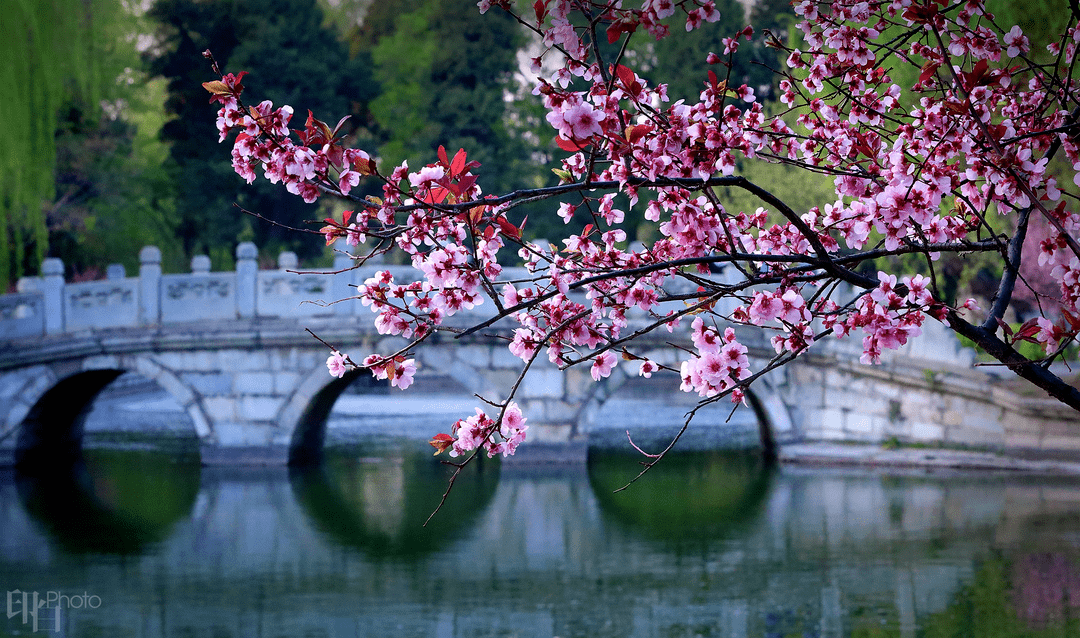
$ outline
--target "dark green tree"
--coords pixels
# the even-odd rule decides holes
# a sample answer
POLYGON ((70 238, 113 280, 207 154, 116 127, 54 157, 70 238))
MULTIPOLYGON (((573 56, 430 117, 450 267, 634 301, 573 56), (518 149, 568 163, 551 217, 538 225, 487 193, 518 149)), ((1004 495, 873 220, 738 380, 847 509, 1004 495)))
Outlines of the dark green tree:
POLYGON ((296 227, 320 216, 316 205, 305 205, 301 199, 261 179, 250 186, 232 170, 226 149, 207 142, 217 138, 212 108, 201 83, 213 78, 202 52, 210 49, 226 72, 249 71, 245 84, 256 94, 273 101, 276 106, 287 104, 295 109, 293 124, 302 126, 309 109, 323 120, 350 114, 357 116, 354 125, 364 125, 365 105, 375 91, 365 56, 352 57, 338 34, 323 25, 323 14, 315 0, 158 0, 150 14, 160 23, 161 45, 151 60, 151 71, 168 79, 166 110, 172 118, 163 127, 162 138, 170 144, 169 170, 177 187, 178 232, 186 253, 209 252, 220 266, 228 266, 237 241, 250 238, 264 250, 289 248, 308 258, 321 253, 320 239, 243 216, 232 204, 236 203, 282 225, 296 227))
POLYGON ((357 36, 359 47, 369 47, 383 93, 371 104, 381 143, 379 151, 385 162, 397 163, 404 159, 433 158, 435 149, 442 144, 451 152, 464 147, 471 158, 484 164, 484 187, 489 190, 518 187, 531 159, 527 143, 511 134, 506 124, 508 112, 505 97, 511 89, 521 38, 518 24, 500 10, 481 15, 472 0, 415 0, 411 2, 374 1, 357 36))
MULTIPOLYGON (((139 122, 138 111, 146 107, 153 114, 156 105, 125 102, 112 105, 105 113, 73 98, 61 112, 56 138, 55 197, 45 208, 50 256, 61 257, 70 274, 104 273, 104 265, 113 262, 123 262, 131 274, 138 268, 138 249, 145 245, 157 245, 163 250, 166 266, 175 268, 180 260, 172 221, 174 188, 163 167, 163 148, 151 123, 139 122)), ((146 83, 135 80, 131 90, 154 93, 146 83)))

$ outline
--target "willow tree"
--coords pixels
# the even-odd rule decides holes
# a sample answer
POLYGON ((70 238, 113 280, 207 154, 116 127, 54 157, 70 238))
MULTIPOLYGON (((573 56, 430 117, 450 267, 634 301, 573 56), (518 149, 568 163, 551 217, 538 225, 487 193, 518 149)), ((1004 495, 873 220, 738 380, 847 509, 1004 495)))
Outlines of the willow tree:
POLYGON ((0 56, 5 62, 0 65, 0 118, 7 126, 5 143, 0 146, 0 282, 5 290, 14 278, 36 269, 47 250, 48 236, 43 207, 54 196, 55 136, 59 108, 74 92, 89 104, 95 104, 107 78, 101 62, 105 48, 113 39, 104 36, 121 10, 117 0, 13 0, 4 4, 4 17, 0 21, 0 56))

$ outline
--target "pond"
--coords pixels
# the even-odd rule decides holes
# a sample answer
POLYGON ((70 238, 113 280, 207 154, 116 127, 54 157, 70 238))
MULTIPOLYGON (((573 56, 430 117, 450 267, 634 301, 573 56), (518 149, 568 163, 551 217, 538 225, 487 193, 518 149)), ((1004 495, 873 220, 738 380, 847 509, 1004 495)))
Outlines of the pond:
POLYGON ((430 526, 423 526, 445 489, 447 472, 417 440, 365 438, 363 442, 333 447, 321 467, 305 470, 200 467, 192 458, 154 449, 88 448, 84 465, 43 479, 0 473, 0 579, 9 593, 9 613, 0 620, 0 636, 33 634, 33 593, 38 595, 37 631, 71 636, 563 636, 1080 636, 1080 480, 980 474, 932 475, 769 466, 752 453, 699 451, 673 455, 625 492, 613 493, 638 471, 635 456, 594 450, 586 465, 549 466, 483 462, 464 473, 430 526))

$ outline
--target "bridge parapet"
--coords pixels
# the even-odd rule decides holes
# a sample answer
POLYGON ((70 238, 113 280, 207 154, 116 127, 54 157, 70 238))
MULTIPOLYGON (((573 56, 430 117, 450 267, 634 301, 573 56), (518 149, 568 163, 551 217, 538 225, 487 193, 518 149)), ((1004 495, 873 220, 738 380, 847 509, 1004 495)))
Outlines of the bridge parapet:
MULTIPOLYGON (((108 278, 101 281, 66 283, 63 278, 64 266, 58 258, 45 259, 41 276, 20 279, 17 293, 0 296, 0 341, 12 341, 87 330, 254 318, 300 318, 337 315, 352 315, 367 311, 360 303, 333 303, 355 295, 355 287, 379 270, 390 270, 398 282, 416 281, 418 274, 411 266, 374 264, 354 269, 349 253, 340 249, 330 270, 299 271, 295 253, 281 252, 276 270, 258 270, 256 246, 244 242, 236 248, 237 266, 234 272, 211 272, 209 258, 204 255, 193 256, 190 273, 162 274, 160 249, 149 245, 141 250, 139 276, 127 277, 122 266, 110 265, 108 278)), ((480 311, 461 313, 466 320, 480 311)), ((524 271, 513 275, 525 277, 524 271)))

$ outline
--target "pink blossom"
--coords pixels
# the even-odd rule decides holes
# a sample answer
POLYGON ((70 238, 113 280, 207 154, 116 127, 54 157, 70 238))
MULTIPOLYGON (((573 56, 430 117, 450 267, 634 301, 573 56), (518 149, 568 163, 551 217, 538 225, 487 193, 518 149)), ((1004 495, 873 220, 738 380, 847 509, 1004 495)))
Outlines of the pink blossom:
POLYGON ((577 101, 562 110, 553 110, 548 113, 547 119, 560 133, 565 139, 584 140, 594 135, 599 135, 603 133, 600 123, 606 118, 606 113, 596 110, 589 102, 577 101))
POLYGON ((346 356, 348 356, 334 350, 330 357, 325 361, 330 374, 338 378, 342 378, 348 369, 348 365, 346 361, 346 356))
MULTIPOLYGON (((1035 66, 1025 58, 1031 43, 1019 27, 1004 31, 985 16, 981 0, 957 4, 796 0, 798 50, 790 52, 776 86, 783 108, 765 110, 750 86, 717 86, 724 68, 697 68, 698 95, 669 104, 664 84, 651 85, 639 58, 627 56, 614 68, 586 46, 595 35, 572 13, 585 5, 567 0, 543 0, 519 17, 543 35, 532 57, 535 91, 557 138, 558 185, 485 195, 476 163, 440 148, 439 161, 410 174, 408 162, 380 172, 369 154, 288 129, 293 109, 240 99, 240 77, 226 76, 211 88, 219 138, 235 137, 230 151, 233 170, 250 183, 261 176, 312 203, 324 192, 356 196, 361 176, 375 175, 383 196, 362 201, 355 216, 323 230, 329 241, 344 236, 349 246, 377 236, 368 249, 400 253, 421 275, 396 279, 384 269, 358 287, 357 298, 373 312, 378 333, 421 342, 456 315, 464 327, 495 318, 512 354, 531 362, 543 346, 550 361, 562 368, 589 360, 594 381, 609 377, 617 364, 617 347, 663 325, 680 357, 680 388, 704 399, 730 394, 732 401, 745 401, 745 383, 752 375, 748 352, 725 322, 759 325, 779 354, 800 354, 813 346, 820 327, 843 339, 861 332, 863 362, 874 363, 920 334, 927 316, 945 322, 953 310, 933 297, 930 277, 883 271, 868 283, 860 273, 890 252, 926 260, 988 248, 989 228, 1013 228, 1019 212, 1054 221, 1053 231, 1030 235, 1023 266, 1037 268, 1053 286, 1038 290, 1041 316, 1023 332, 1052 351, 1075 338, 1073 313, 1080 311, 1080 261, 1069 240, 1080 234, 1080 212, 1057 182, 1080 184, 1080 145, 1067 133, 1073 109, 1067 69, 1074 65, 1080 30, 1073 26, 1050 49, 1062 64, 1035 66), (731 183, 737 166, 764 159, 831 175, 834 192, 804 209, 785 209, 793 200, 750 211, 736 210, 708 181, 731 183), (549 244, 520 246, 520 205, 554 195, 565 199, 556 208, 569 231, 549 244), (460 315, 481 305, 485 297, 499 303, 485 318, 460 315), (527 270, 511 275, 504 267, 515 251, 527 270), (1060 167, 1050 168, 1049 149, 1059 149, 1060 167), (683 315, 692 320, 689 329, 678 330, 683 315), (645 229, 625 224, 645 218, 645 229)), ((607 3, 600 18, 615 38, 638 28, 656 38, 667 37, 685 13, 687 31, 720 17, 712 0, 607 3)), ((451 453, 511 454, 525 437, 524 415, 510 402, 494 420, 481 411, 455 424, 451 453)), ((414 383, 416 361, 372 355, 363 366, 402 389, 414 383)), ((735 54, 749 27, 722 41, 724 56, 735 54)), ((326 363, 339 379, 351 366, 336 351, 326 363)), ((644 358, 638 374, 646 379, 662 367, 644 358)), ((706 65, 723 65, 723 56, 708 52, 706 65)), ((515 5, 482 0, 480 10, 515 5)))
POLYGON ((616 355, 610 351, 606 351, 596 357, 590 370, 590 374, 595 381, 608 377, 615 366, 617 362, 616 355))
POLYGON ((439 165, 434 165, 421 168, 419 172, 410 174, 409 179, 410 184, 413 188, 428 187, 434 182, 441 180, 445 175, 445 169, 439 165))
POLYGON ((398 387, 403 390, 407 389, 413 383, 416 370, 415 360, 410 359, 398 364, 394 369, 394 374, 390 378, 391 385, 398 387))
POLYGON ((1023 34, 1019 26, 1014 26, 1003 37, 1004 42, 1008 46, 1007 55, 1014 58, 1022 53, 1026 53, 1029 49, 1029 42, 1027 36, 1023 34))

